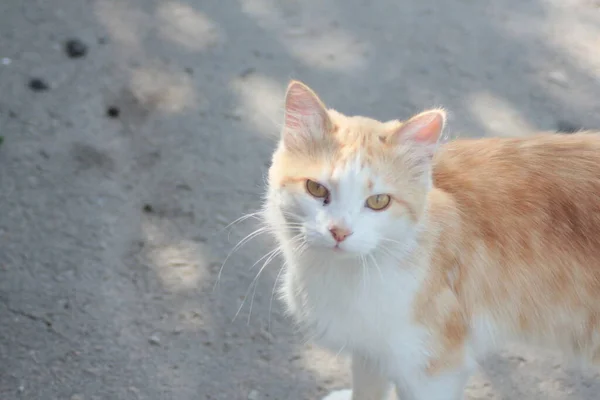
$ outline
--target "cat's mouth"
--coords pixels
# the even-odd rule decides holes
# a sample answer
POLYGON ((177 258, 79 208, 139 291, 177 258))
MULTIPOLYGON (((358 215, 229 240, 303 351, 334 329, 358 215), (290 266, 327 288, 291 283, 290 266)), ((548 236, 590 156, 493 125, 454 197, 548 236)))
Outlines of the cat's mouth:
POLYGON ((336 244, 329 248, 334 254, 342 256, 348 255, 352 255, 353 253, 347 246, 343 246, 339 243, 336 244))
POLYGON ((316 249, 320 249, 322 251, 327 252, 331 252, 337 254, 342 254, 349 253, 348 249, 340 245, 340 243, 332 244, 327 244, 323 243, 321 244, 317 244, 313 247, 316 249))

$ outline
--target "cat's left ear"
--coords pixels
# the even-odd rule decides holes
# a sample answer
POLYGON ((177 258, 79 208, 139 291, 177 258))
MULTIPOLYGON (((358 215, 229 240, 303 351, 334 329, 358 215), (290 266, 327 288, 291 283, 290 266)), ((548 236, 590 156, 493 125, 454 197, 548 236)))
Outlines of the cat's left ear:
POLYGON ((424 155, 432 157, 439 141, 442 137, 443 130, 446 122, 446 112, 441 109, 431 109, 423 112, 414 116, 405 122, 391 134, 393 143, 402 144, 413 145, 425 151, 424 155))

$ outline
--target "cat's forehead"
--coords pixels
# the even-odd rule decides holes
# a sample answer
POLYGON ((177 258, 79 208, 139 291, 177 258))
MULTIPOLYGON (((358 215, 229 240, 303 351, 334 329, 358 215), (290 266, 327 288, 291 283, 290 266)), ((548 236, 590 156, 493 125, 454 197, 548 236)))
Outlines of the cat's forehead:
POLYGON ((402 123, 396 120, 385 122, 358 116, 349 117, 332 110, 328 110, 333 124, 331 131, 316 139, 296 142, 301 144, 290 149, 283 144, 276 153, 270 171, 270 179, 280 184, 292 180, 315 179, 334 187, 338 185, 367 187, 371 190, 385 190, 398 184, 398 171, 402 169, 402 158, 395 147, 390 145, 388 139, 402 123))
POLYGON ((326 180, 337 186, 353 187, 357 186, 366 187, 370 190, 384 190, 390 182, 386 178, 395 157, 393 150, 385 143, 385 139, 397 125, 397 120, 385 123, 364 117, 347 117, 343 115, 332 118, 335 124, 333 132, 335 139, 335 145, 331 147, 332 152, 323 154, 327 160, 324 164, 322 179, 326 180))
POLYGON ((378 173, 379 169, 374 166, 369 158, 364 151, 359 150, 347 156, 338 159, 329 166, 329 168, 325 169, 321 178, 339 189, 353 189, 360 188, 369 191, 379 189, 383 189, 387 186, 382 176, 378 173))
POLYGON ((373 146, 377 147, 380 138, 387 136, 400 125, 399 121, 395 120, 383 122, 370 118, 361 116, 347 116, 330 109, 329 113, 333 126, 333 133, 340 145, 348 149, 355 149, 358 147, 368 147, 373 146))
POLYGON ((361 181, 369 178, 372 174, 372 170, 363 161, 360 152, 351 156, 338 159, 337 161, 332 163, 329 173, 329 180, 342 183, 344 182, 361 181))

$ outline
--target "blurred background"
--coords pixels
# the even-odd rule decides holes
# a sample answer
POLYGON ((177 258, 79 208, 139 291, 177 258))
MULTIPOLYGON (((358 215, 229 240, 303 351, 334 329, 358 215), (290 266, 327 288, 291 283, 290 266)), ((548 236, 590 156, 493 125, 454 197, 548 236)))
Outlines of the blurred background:
MULTIPOLYGON (((345 360, 303 343, 275 300, 271 306, 273 286, 282 261, 276 259, 252 285, 260 264, 250 267, 272 248, 268 238, 260 236, 229 257, 216 287, 218 271, 234 245, 258 226, 251 219, 227 229, 229 222, 260 207, 265 175, 281 122, 283 93, 291 77, 311 85, 329 106, 348 114, 362 114, 381 119, 403 119, 427 107, 444 106, 450 111, 449 136, 521 136, 540 129, 600 128, 600 2, 596 0, 326 0, 1 0, 0 5, 0 341, 0 399, 208 399, 245 400, 318 399, 329 390, 349 383, 345 360)), ((486 361, 466 391, 468 399, 595 399, 600 391, 600 379, 594 371, 570 368, 555 356, 525 349, 511 349, 486 361)))

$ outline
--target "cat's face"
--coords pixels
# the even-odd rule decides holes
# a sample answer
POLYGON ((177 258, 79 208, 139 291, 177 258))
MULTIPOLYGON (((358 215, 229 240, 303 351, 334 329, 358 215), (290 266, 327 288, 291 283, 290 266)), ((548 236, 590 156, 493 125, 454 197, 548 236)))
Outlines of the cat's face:
POLYGON ((430 184, 430 170, 433 147, 437 142, 444 124, 444 113, 438 110, 420 114, 405 123, 394 121, 383 123, 363 117, 347 117, 332 110, 327 110, 313 92, 299 82, 291 82, 286 98, 286 116, 281 143, 274 155, 269 175, 269 192, 267 206, 281 218, 276 227, 285 232, 285 240, 292 240, 294 245, 327 251, 339 256, 366 256, 378 249, 384 252, 402 247, 415 228, 421 216, 430 184))
POLYGON ((401 193, 372 167, 361 159, 361 155, 358 153, 345 160, 340 160, 317 169, 306 169, 307 174, 292 177, 277 189, 278 206, 283 213, 284 218, 288 224, 299 224, 289 231, 293 234, 298 234, 311 247, 333 250, 340 255, 367 255, 379 246, 384 247, 397 247, 398 238, 405 236, 413 223, 413 212, 401 197, 401 193))

